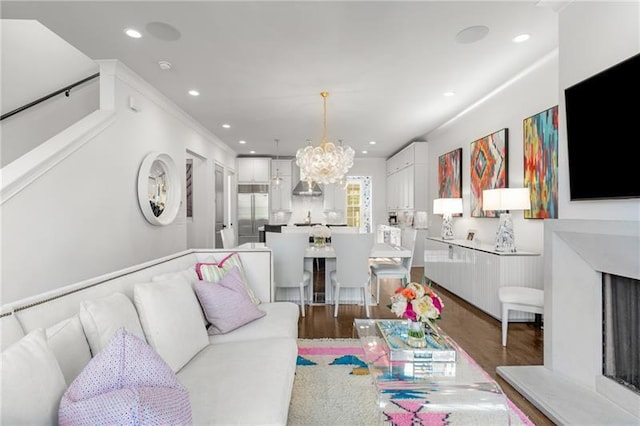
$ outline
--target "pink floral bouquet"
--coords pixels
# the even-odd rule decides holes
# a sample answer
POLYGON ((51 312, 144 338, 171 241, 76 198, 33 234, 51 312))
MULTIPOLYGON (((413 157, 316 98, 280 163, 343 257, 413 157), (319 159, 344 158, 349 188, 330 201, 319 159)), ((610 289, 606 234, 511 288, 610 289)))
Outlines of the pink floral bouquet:
POLYGON ((415 322, 431 322, 441 318, 441 313, 444 305, 440 297, 430 288, 422 284, 415 282, 410 282, 405 286, 397 289, 391 299, 390 309, 399 317, 403 317, 415 322))

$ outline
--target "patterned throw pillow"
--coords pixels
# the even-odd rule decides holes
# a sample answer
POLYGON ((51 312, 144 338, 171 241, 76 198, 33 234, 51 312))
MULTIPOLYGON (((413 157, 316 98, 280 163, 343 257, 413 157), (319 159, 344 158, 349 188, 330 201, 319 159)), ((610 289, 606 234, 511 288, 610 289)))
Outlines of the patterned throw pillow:
POLYGON ((256 305, 261 303, 260 299, 255 294, 248 284, 240 257, 237 252, 232 253, 221 261, 216 263, 196 263, 196 272, 200 280, 216 283, 219 281, 234 267, 238 268, 241 276, 243 285, 251 300, 256 305))
POLYGON ((188 392, 178 381, 173 371, 151 347, 135 335, 121 328, 116 333, 107 346, 94 357, 64 393, 59 408, 59 425, 70 425, 161 424, 184 425, 192 423, 191 407, 188 392))
POLYGON ((264 316, 265 312, 257 308, 252 302, 246 293, 238 267, 233 267, 221 280, 216 283, 200 281, 195 284, 195 291, 206 315, 207 319, 211 324, 209 328, 209 334, 223 334, 264 316))

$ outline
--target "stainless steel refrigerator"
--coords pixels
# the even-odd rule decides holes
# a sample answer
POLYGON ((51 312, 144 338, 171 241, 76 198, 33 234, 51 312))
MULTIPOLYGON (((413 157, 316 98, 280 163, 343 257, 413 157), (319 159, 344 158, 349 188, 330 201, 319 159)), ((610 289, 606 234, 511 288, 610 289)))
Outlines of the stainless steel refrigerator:
POLYGON ((238 223, 238 244, 250 242, 259 242, 259 228, 268 223, 269 219, 269 185, 245 184, 238 184, 238 201, 237 205, 238 223))

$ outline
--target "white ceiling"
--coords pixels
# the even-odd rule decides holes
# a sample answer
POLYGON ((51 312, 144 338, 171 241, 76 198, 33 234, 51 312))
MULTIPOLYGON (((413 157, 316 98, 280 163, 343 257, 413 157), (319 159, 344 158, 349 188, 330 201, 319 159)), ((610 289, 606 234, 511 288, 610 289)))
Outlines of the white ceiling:
POLYGON ((317 145, 322 137, 322 90, 330 93, 327 103, 327 134, 332 142, 341 139, 356 150, 358 157, 388 157, 412 140, 423 140, 425 135, 558 47, 557 12, 534 1, 420 1, 274 2, 270 1, 116 2, 18 2, 2 1, 2 18, 36 19, 92 59, 118 59, 166 95, 239 154, 276 154, 274 139, 279 139, 279 155, 292 155, 310 139, 317 145), (464 44, 455 42, 456 33, 473 25, 487 25, 490 33, 479 42, 464 44), (175 35, 168 31, 153 31, 153 21, 169 25, 179 32, 177 40, 165 40, 175 35), (125 36, 124 28, 137 28, 144 36, 138 40, 125 36), (512 43, 511 38, 522 33, 532 34, 526 43, 512 43), (170 61, 172 69, 164 72, 157 66, 160 60, 170 61), (200 97, 187 95, 188 89, 198 89, 200 97), (452 97, 442 96, 447 90, 457 93, 452 97), (222 129, 222 123, 230 123, 231 129, 222 129))

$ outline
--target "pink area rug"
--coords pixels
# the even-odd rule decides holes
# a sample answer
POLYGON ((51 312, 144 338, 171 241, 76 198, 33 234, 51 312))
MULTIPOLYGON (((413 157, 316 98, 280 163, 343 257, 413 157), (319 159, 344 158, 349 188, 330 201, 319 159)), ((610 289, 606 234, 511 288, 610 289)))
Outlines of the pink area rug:
MULTIPOLYGON (((475 424, 479 425, 488 424, 494 425, 505 424, 530 426, 534 424, 506 397, 508 413, 504 412, 497 417, 483 413, 482 407, 477 406, 468 411, 447 410, 446 404, 440 404, 438 389, 409 390, 395 389, 386 399, 391 401, 378 410, 376 391, 368 371, 358 339, 298 339, 298 362, 289 414, 288 426, 315 425, 327 425, 344 426, 385 424, 399 426, 475 424), (430 411, 424 408, 430 406, 430 411)), ((458 352, 467 362, 477 365, 465 351, 458 352)), ((490 381, 490 376, 484 372, 490 381)))

